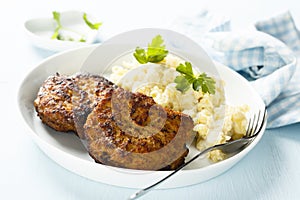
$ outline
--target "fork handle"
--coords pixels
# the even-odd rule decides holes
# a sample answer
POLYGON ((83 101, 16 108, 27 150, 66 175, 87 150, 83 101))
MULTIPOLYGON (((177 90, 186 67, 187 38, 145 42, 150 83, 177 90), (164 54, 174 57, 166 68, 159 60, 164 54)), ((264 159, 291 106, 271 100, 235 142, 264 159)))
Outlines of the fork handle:
POLYGON ((130 196, 128 200, 133 200, 138 198, 144 195, 148 192, 150 191, 163 182, 175 174, 183 168, 198 158, 202 155, 216 148, 216 146, 212 146, 208 148, 197 154, 187 162, 184 163, 179 167, 171 173, 165 177, 153 184, 143 189, 142 189, 130 196))

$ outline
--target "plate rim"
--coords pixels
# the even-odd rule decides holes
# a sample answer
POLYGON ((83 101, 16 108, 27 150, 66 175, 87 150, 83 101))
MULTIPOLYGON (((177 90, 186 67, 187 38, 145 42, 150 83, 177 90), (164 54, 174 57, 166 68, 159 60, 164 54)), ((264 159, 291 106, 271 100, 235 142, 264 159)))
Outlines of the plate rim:
MULTIPOLYGON (((22 112, 22 105, 20 102, 20 98, 22 91, 21 92, 22 87, 25 83, 26 79, 39 68, 40 68, 48 62, 59 57, 63 57, 67 54, 71 54, 75 52, 79 52, 85 50, 91 51, 99 45, 95 44, 89 46, 70 50, 53 55, 45 59, 39 63, 28 72, 25 76, 19 87, 18 95, 17 99, 19 110, 23 120, 29 129, 30 135, 42 150, 48 155, 44 148, 51 148, 55 151, 59 152, 73 160, 77 162, 82 162, 88 165, 92 164, 93 167, 101 165, 102 169, 103 167, 114 168, 96 163, 91 162, 87 160, 77 157, 62 150, 39 137, 26 121, 22 112)), ((249 152, 253 149, 254 146, 259 142, 262 137, 264 133, 265 127, 262 132, 255 141, 242 151, 234 156, 222 161, 202 168, 196 169, 182 170, 178 176, 185 174, 188 175, 192 175, 196 172, 201 172, 207 170, 207 168, 211 168, 211 170, 214 168, 218 169, 221 166, 228 165, 232 165, 222 172, 226 171, 233 166, 242 158, 249 152)), ((215 64, 222 67, 226 70, 238 76, 241 80, 246 81, 243 77, 233 70, 220 63, 215 64)), ((154 171, 156 172, 150 171, 160 176, 165 175, 169 172, 161 171, 154 171)), ((117 186, 133 188, 138 188, 142 187, 142 185, 138 187, 134 186, 128 186, 121 184, 111 184, 117 186)), ((182 185, 177 186, 171 185, 164 185, 160 188, 172 188, 181 187, 182 185)), ((209 178, 205 180, 200 180, 196 183, 199 183, 208 180, 219 175, 217 175, 209 178)), ((259 97, 258 93, 251 87, 254 93, 259 97)), ((93 178, 87 177, 83 175, 84 177, 94 180, 93 178)), ((61 163, 57 163, 65 168, 61 163)), ((82 175, 77 173, 73 171, 75 173, 82 176, 82 175)), ((259 100, 263 103, 262 99, 259 100)), ((66 168, 71 171, 73 170, 66 168)))

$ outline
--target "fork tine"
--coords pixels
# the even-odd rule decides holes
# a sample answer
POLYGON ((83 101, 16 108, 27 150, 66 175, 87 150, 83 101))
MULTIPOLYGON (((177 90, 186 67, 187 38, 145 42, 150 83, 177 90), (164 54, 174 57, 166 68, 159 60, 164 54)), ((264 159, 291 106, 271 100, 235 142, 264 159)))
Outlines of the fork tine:
POLYGON ((251 119, 250 117, 249 123, 247 128, 246 137, 248 137, 252 136, 254 131, 255 131, 254 128, 257 116, 255 113, 254 115, 251 119))
POLYGON ((252 117, 254 118, 250 118, 247 126, 247 130, 245 136, 247 137, 251 137, 257 134, 262 128, 264 124, 266 116, 266 108, 264 108, 264 111, 260 110, 259 110, 258 114, 256 114, 252 117), (263 113, 263 117, 261 118, 262 113, 263 113))
POLYGON ((252 120, 252 118, 250 118, 246 129, 246 132, 245 136, 248 137, 249 137, 249 136, 251 132, 250 130, 252 129, 249 127, 253 127, 251 126, 252 120))
POLYGON ((262 120, 260 124, 260 126, 256 132, 255 134, 258 134, 262 129, 265 123, 266 118, 267 114, 267 110, 265 107, 264 110, 262 120))
POLYGON ((256 133, 258 128, 259 123, 261 114, 261 110, 259 110, 258 115, 256 120, 255 118, 255 124, 252 125, 255 126, 250 136, 250 137, 256 133))
POLYGON ((267 111, 265 107, 264 110, 264 111, 259 110, 258 115, 259 116, 255 115, 254 114, 253 124, 252 122, 251 130, 249 135, 246 136, 248 137, 253 137, 259 133, 262 129, 264 125, 266 119, 266 115, 267 111), (263 116, 261 118, 261 116, 263 112, 263 116))

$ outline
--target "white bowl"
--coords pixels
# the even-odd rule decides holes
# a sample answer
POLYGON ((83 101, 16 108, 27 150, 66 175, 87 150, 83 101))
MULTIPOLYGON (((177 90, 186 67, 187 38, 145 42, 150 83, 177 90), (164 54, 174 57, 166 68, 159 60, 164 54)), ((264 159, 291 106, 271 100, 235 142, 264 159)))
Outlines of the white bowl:
MULTIPOLYGON (((56 22, 52 17, 46 18, 38 18, 27 20, 24 25, 28 37, 33 44, 38 47, 44 49, 56 52, 70 49, 75 48, 86 46, 96 42, 99 38, 99 31, 90 29, 85 23, 82 17, 84 12, 76 11, 68 11, 64 12, 60 12, 60 16, 62 25, 82 34, 86 36, 86 42, 70 41, 64 41, 55 39, 51 39, 52 34, 53 34, 56 27, 56 22)), ((96 21, 92 16, 88 15, 88 19, 92 21, 92 22, 96 21)), ((101 27, 98 29, 101 30, 101 27)))
MULTIPOLYGON (((125 169, 107 166, 95 163, 89 155, 77 136, 73 134, 59 133, 41 123, 34 109, 33 102, 36 97, 37 92, 43 81, 49 76, 58 72, 62 74, 73 74, 81 70, 85 64, 95 64, 95 69, 102 71, 106 69, 110 63, 112 58, 116 58, 119 54, 114 54, 117 45, 120 38, 127 38, 126 44, 138 40, 137 35, 146 35, 161 34, 168 44, 176 43, 178 40, 185 41, 182 45, 182 50, 186 46, 193 45, 192 41, 179 34, 171 31, 158 29, 143 29, 122 34, 111 39, 111 41, 102 45, 95 45, 65 52, 55 55, 45 60, 38 65, 34 67, 32 71, 27 74, 19 89, 18 101, 20 112, 29 130, 29 134, 43 151, 53 160, 65 168, 79 175, 93 180, 112 185, 133 188, 142 188, 169 174, 171 172, 163 171, 149 171, 125 169)), ((262 132, 252 143, 239 153, 223 161, 214 164, 210 163, 203 164, 201 159, 196 160, 192 167, 181 171, 173 177, 158 187, 163 188, 173 188, 191 185, 205 181, 219 175, 232 167, 257 145, 263 135, 265 127, 264 125, 262 132)), ((216 69, 220 76, 226 83, 225 88, 226 100, 231 104, 235 105, 248 104, 254 111, 258 108, 264 108, 264 103, 257 93, 245 79, 237 73, 222 64, 215 63, 216 69)), ((173 50, 177 49, 181 49, 181 45, 174 47, 166 47, 173 50)), ((146 41, 140 40, 144 43, 146 41)), ((120 45, 121 48, 125 46, 120 45)))

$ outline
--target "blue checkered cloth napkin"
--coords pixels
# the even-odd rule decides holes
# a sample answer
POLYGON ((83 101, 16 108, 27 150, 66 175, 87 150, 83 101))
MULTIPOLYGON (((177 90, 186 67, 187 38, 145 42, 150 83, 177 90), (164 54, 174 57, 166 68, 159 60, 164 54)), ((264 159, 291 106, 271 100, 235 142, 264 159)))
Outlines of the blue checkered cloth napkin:
POLYGON ((300 64, 300 35, 289 12, 287 12, 267 20, 262 21, 255 23, 255 30, 239 31, 230 30, 230 23, 226 22, 212 28, 208 34, 203 38, 194 37, 195 41, 200 41, 207 46, 205 47, 212 58, 228 66, 237 71, 246 77, 261 96, 267 106, 268 114, 268 121, 267 128, 273 128, 288 125, 293 123, 300 122, 300 66, 296 64, 298 59, 300 64))

